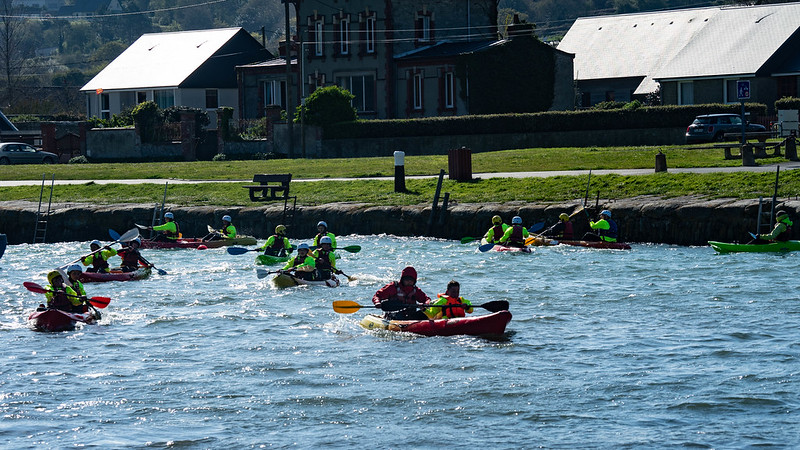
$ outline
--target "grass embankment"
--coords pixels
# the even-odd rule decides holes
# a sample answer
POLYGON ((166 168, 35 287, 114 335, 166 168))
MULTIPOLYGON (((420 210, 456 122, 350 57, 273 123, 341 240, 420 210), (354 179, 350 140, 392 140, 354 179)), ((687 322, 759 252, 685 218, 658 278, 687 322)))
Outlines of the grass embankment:
MULTIPOLYGON (((382 158, 166 163, 145 163, 42 166, 16 166, 0 175, 0 179, 40 179, 43 171, 55 171, 57 179, 117 179, 144 178, 233 179, 250 180, 253 173, 292 173, 294 178, 393 176, 393 158, 382 158)), ((641 147, 635 148, 573 149, 532 149, 473 154, 473 172, 501 172, 553 170, 647 168, 654 167, 654 155, 659 149, 666 154, 669 167, 704 167, 741 165, 739 161, 725 161, 718 150, 687 150, 675 147, 641 147)), ((670 197, 690 195, 712 198, 726 197, 747 198, 772 195, 775 173, 742 173, 682 174, 662 173, 642 176, 592 176, 590 195, 593 199, 599 190, 602 198, 620 199, 643 195, 670 197)), ((517 179, 488 179, 466 183, 445 181, 442 192, 449 192, 451 200, 464 203, 523 201, 540 203, 566 201, 584 197, 587 176, 556 176, 545 178, 517 179)), ((409 180, 405 181, 409 193, 395 194, 392 180, 323 181, 312 183, 292 183, 291 194, 297 196, 299 204, 308 205, 348 201, 384 205, 403 205, 427 203, 432 200, 436 184, 436 179, 409 180)), ((161 203, 163 187, 156 185, 102 185, 88 183, 81 185, 55 187, 53 200, 58 202, 125 203, 161 203)), ((250 182, 237 183, 177 184, 169 186, 167 201, 172 204, 187 205, 253 206, 246 189, 240 187, 250 182)), ((406 175, 432 175, 447 167, 447 156, 406 157, 406 175)), ((0 188, 0 199, 38 201, 40 186, 0 188)), ((783 196, 795 195, 800 189, 800 175, 793 171, 782 173, 779 194, 783 196)))

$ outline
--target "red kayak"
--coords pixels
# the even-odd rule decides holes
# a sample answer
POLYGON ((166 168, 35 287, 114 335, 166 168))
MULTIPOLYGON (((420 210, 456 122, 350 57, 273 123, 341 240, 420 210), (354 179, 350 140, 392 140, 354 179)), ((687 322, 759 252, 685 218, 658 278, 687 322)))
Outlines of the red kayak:
POLYGON ((55 309, 41 309, 33 312, 28 318, 29 322, 34 330, 50 332, 66 331, 70 331, 75 329, 77 322, 81 322, 91 324, 96 322, 93 312, 77 313, 72 313, 55 309))
POLYGON ((368 329, 384 329, 392 331, 410 332, 426 336, 483 335, 502 335, 512 316, 509 311, 500 311, 488 315, 436 320, 388 320, 373 314, 367 315, 361 322, 361 326, 368 329))
POLYGON ((618 242, 592 241, 568 240, 559 240, 558 242, 561 244, 591 248, 611 249, 630 250, 631 248, 629 244, 618 242))
POLYGON ((141 248, 150 249, 170 249, 191 248, 196 249, 202 245, 208 248, 219 248, 224 246, 241 245, 241 246, 256 245, 257 241, 255 238, 248 236, 241 236, 233 239, 224 239, 204 241, 197 238, 185 238, 167 241, 160 241, 142 240, 141 248))
POLYGON ((119 281, 132 281, 144 279, 150 276, 152 270, 148 267, 142 267, 132 272, 122 272, 118 270, 114 270, 105 273, 83 272, 80 277, 79 280, 84 283, 98 282, 119 281))

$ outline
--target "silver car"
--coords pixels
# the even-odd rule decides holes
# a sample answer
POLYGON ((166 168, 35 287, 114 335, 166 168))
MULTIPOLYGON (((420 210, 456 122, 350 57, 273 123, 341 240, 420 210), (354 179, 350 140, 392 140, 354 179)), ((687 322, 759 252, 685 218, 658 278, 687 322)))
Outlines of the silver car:
POLYGON ((52 153, 39 150, 28 144, 16 142, 8 142, 6 143, 0 143, 0 165, 17 164, 53 164, 58 162, 58 155, 52 153))
MULTIPOLYGON (((725 133, 734 133, 741 132, 742 126, 742 120, 740 115, 727 113, 715 114, 701 115, 696 117, 692 124, 687 127, 684 141, 688 144, 704 142, 723 141, 725 133)), ((746 122, 746 132, 758 132, 767 131, 763 125, 746 122)))

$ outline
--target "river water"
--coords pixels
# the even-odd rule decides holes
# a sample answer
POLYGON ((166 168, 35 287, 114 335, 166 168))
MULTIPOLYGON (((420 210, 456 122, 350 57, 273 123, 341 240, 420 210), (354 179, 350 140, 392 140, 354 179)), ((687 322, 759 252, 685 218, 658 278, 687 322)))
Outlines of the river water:
POLYGON ((341 236, 338 245, 362 244, 360 254, 341 253, 338 267, 357 279, 338 288, 302 287, 279 290, 255 274, 252 253, 233 257, 224 250, 144 250, 143 255, 169 274, 140 281, 86 285, 90 296, 113 297, 100 324, 60 334, 30 331, 25 318, 44 297, 23 289, 24 280, 45 285, 47 269, 79 257, 88 247, 87 242, 10 246, 0 262, 0 414, 0 446, 7 448, 58 448, 76 446, 112 448, 335 447, 587 448, 800 446, 800 297, 795 276, 800 254, 777 255, 759 254, 716 255, 710 248, 636 244, 630 252, 566 247, 539 248, 531 254, 478 253, 474 244, 382 236, 341 236), (468 337, 424 337, 363 330, 357 323, 372 307, 345 315, 332 311, 333 300, 353 300, 368 306, 373 292, 396 277, 407 263, 417 267, 420 287, 430 296, 442 291, 452 277, 462 283, 462 294, 477 304, 508 299, 514 316, 503 339, 468 337))

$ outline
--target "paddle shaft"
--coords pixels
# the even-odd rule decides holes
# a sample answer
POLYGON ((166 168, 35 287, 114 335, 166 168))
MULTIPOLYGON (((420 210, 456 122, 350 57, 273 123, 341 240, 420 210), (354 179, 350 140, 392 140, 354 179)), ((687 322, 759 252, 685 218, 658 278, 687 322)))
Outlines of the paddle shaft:
POLYGON ((59 268, 65 268, 75 263, 80 262, 85 258, 96 254, 108 248, 115 243, 131 241, 140 235, 137 229, 131 229, 123 235, 117 235, 117 236, 112 243, 108 245, 90 253, 76 260, 70 262, 64 265, 59 268))
MULTIPOLYGON (((48 290, 35 283, 29 282, 22 283, 29 291, 42 294, 47 294, 48 290)), ((88 298, 90 306, 94 307, 96 306, 90 302, 95 300, 99 307, 103 308, 109 304, 111 299, 107 297, 92 297, 88 298)), ((68 294, 64 293, 64 295, 77 298, 81 298, 83 296, 68 294)))
MULTIPOLYGON (((454 308, 458 307, 467 308, 483 308, 493 312, 508 310, 510 304, 506 301, 501 300, 499 301, 493 301, 478 305, 459 304, 439 305, 421 304, 405 305, 393 311, 398 311, 413 308, 425 309, 433 307, 438 308, 454 308)), ((336 312, 348 314, 353 313, 362 308, 369 307, 381 309, 381 305, 361 305, 355 302, 347 301, 333 301, 333 307, 336 312)))

